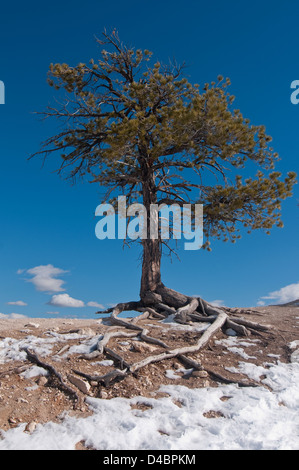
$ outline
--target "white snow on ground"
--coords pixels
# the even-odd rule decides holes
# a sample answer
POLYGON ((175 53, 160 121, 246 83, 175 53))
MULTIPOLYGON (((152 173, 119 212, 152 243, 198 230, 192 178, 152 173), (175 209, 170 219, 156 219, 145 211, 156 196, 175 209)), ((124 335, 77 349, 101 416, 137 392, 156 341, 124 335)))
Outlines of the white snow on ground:
MULTIPOLYGON (((299 362, 285 364, 280 362, 258 366, 251 362, 239 362, 238 370, 268 386, 241 388, 234 384, 196 389, 192 389, 174 384, 161 387, 161 391, 167 393, 167 397, 157 399, 153 398, 135 397, 131 399, 119 398, 108 400, 87 397, 87 402, 93 412, 91 416, 84 418, 78 418, 65 415, 59 423, 38 424, 32 435, 24 431, 27 422, 5 432, 1 430, 0 450, 72 450, 79 441, 85 441, 85 444, 99 450, 224 450, 299 450, 299 362), (137 403, 147 404, 145 411, 131 407, 137 403), (210 411, 218 412, 216 418, 210 418, 204 415, 210 411)), ((13 352, 18 358, 17 340, 8 342, 2 344, 2 357, 12 360, 13 352)), ((234 337, 227 343, 227 347, 239 347, 246 345, 234 337)), ((50 348, 53 343, 40 343, 36 337, 35 348, 50 348)))

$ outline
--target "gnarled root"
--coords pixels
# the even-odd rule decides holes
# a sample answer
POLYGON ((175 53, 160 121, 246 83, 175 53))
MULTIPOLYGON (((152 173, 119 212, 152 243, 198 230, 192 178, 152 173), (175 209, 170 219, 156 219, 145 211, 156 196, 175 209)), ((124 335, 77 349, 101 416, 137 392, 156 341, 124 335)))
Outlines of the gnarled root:
MULTIPOLYGON (((267 326, 257 324, 236 315, 240 313, 248 313, 247 311, 215 306, 198 297, 189 297, 168 288, 161 284, 156 292, 149 292, 143 295, 140 301, 121 303, 105 311, 97 312, 98 314, 111 313, 110 322, 114 326, 105 333, 104 337, 99 340, 96 351, 90 354, 93 358, 97 354, 107 354, 113 359, 117 368, 114 374, 110 373, 106 376, 97 377, 96 381, 104 383, 107 387, 114 379, 118 380, 129 374, 134 374, 142 368, 152 363, 175 357, 190 367, 198 370, 202 369, 201 363, 187 357, 188 354, 196 352, 205 347, 216 333, 221 329, 225 330, 229 328, 234 330, 238 335, 247 336, 256 331, 268 331, 267 326), (148 335, 148 330, 137 323, 142 319, 147 318, 164 319, 170 315, 175 322, 192 325, 196 322, 206 322, 211 323, 195 344, 172 349, 163 341, 148 335), (115 336, 135 338, 155 345, 165 351, 147 356, 134 364, 129 364, 115 352, 108 348, 108 341, 115 336), (132 319, 126 319, 117 317, 122 311, 138 311, 140 315, 132 319), (115 330, 115 325, 121 328, 115 330)), ((217 378, 217 374, 213 375, 217 378)))

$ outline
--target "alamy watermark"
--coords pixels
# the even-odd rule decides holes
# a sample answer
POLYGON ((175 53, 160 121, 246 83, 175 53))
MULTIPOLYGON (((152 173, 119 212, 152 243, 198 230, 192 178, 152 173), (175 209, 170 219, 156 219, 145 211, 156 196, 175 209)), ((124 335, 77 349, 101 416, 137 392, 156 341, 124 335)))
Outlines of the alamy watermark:
POLYGON ((203 204, 185 204, 181 205, 177 204, 168 205, 164 204, 150 204, 149 214, 144 204, 138 203, 134 203, 128 206, 126 196, 119 196, 117 202, 117 210, 109 203, 99 205, 96 209, 95 215, 102 218, 97 223, 95 229, 96 237, 101 240, 108 239, 124 239, 128 238, 132 240, 141 239, 157 239, 168 240, 172 238, 175 240, 185 239, 184 250, 197 250, 201 248, 203 244, 203 204))
POLYGON ((290 88, 295 90, 292 92, 290 97, 291 103, 295 105, 299 103, 299 80, 293 80, 291 83, 290 88))
POLYGON ((4 82, 0 80, 0 104, 5 104, 5 87, 4 82))

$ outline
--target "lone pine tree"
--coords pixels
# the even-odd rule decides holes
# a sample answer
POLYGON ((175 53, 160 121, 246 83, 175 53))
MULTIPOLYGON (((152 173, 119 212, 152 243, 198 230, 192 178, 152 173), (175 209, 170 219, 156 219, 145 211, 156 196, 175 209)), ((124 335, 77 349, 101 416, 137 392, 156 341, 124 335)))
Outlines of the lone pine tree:
MULTIPOLYGON (((63 124, 61 132, 45 141, 37 154, 47 157, 56 151, 61 154, 61 167, 57 170, 68 178, 83 177, 106 188, 105 202, 115 204, 118 195, 125 194, 129 203, 142 202, 150 215, 150 204, 203 204, 204 248, 210 249, 210 240, 214 238, 235 241, 239 236, 240 227, 247 227, 248 231, 259 229, 269 232, 274 225, 281 227, 281 201, 291 195, 296 175, 290 171, 284 180, 274 168, 278 156, 270 146, 271 138, 266 135, 264 126, 251 125, 233 105, 234 97, 228 92, 229 80, 219 76, 216 82, 202 86, 192 84, 183 76, 184 68, 175 64, 165 65, 153 61, 150 51, 137 50, 124 46, 115 31, 111 34, 103 33, 103 40, 97 40, 101 48, 100 58, 73 66, 63 63, 50 66, 49 85, 66 92, 67 98, 58 108, 50 107, 42 114, 56 118, 63 124), (248 164, 257 166, 256 175, 245 179, 239 173, 248 164)), ((159 317, 175 312, 177 321, 216 320, 218 328, 228 321, 228 309, 216 308, 200 298, 190 298, 163 285, 161 278, 161 257, 164 240, 160 237, 153 239, 149 235, 141 240, 143 252, 140 297, 138 301, 123 303, 105 312, 113 312, 114 321, 123 324, 123 320, 115 318, 121 310, 149 311, 159 317)), ((246 333, 245 325, 237 327, 234 322, 235 329, 246 333)))

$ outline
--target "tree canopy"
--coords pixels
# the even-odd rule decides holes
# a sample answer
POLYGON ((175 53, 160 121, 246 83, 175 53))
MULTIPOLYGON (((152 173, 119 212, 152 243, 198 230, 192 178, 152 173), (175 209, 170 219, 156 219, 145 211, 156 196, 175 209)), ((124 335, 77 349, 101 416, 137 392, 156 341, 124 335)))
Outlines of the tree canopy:
POLYGON ((66 97, 58 107, 50 107, 42 114, 57 118, 63 123, 63 131, 45 141, 39 153, 47 156, 55 152, 61 153, 62 162, 58 172, 69 178, 83 177, 108 189, 103 200, 114 203, 117 195, 126 194, 129 203, 142 200, 146 207, 148 203, 171 204, 201 203, 205 207, 203 224, 205 239, 204 247, 209 249, 210 239, 214 237, 225 240, 239 238, 239 226, 245 226, 248 230, 263 229, 267 232, 275 225, 282 226, 281 215, 281 201, 291 195, 297 174, 289 172, 285 178, 274 168, 278 157, 271 146, 271 140, 263 125, 253 125, 237 109, 233 109, 234 97, 228 91, 230 80, 219 76, 215 82, 201 86, 189 82, 184 76, 184 67, 176 64, 163 64, 153 60, 151 51, 127 47, 120 40, 116 31, 109 34, 103 32, 103 40, 96 40, 101 47, 100 58, 73 66, 66 64, 51 64, 48 81, 51 86, 66 93, 66 97), (252 161, 256 165, 256 176, 243 179, 241 170, 252 161))

